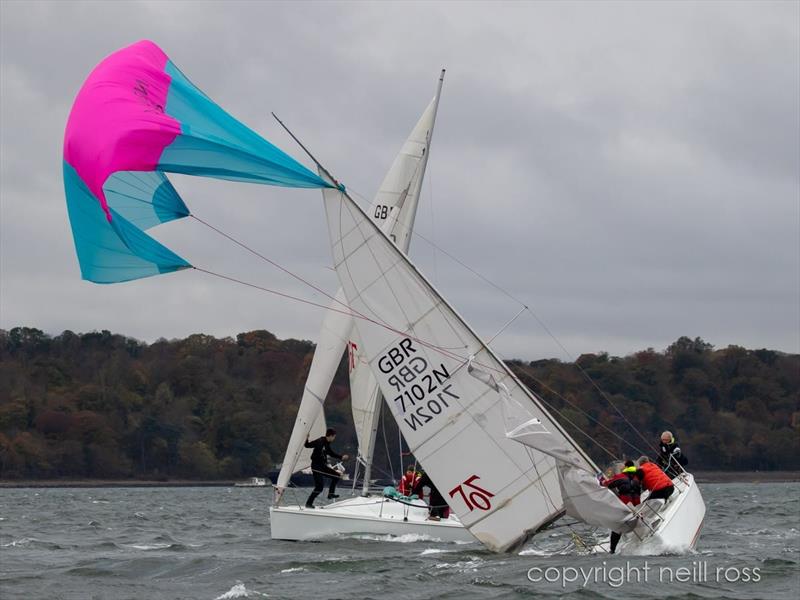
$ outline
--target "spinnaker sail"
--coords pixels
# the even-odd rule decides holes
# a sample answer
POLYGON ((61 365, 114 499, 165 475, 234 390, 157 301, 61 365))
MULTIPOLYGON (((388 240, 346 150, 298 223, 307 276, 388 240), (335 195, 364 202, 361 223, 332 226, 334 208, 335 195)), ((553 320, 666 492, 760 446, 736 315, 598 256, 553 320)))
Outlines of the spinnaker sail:
POLYGON ((76 96, 66 127, 63 154, 63 172, 67 206, 82 278, 98 283, 114 283, 190 268, 191 264, 144 232, 152 226, 188 216, 190 212, 164 173, 169 172, 280 186, 313 188, 327 185, 321 178, 231 116, 191 83, 156 44, 144 39, 109 55, 94 68, 76 96))

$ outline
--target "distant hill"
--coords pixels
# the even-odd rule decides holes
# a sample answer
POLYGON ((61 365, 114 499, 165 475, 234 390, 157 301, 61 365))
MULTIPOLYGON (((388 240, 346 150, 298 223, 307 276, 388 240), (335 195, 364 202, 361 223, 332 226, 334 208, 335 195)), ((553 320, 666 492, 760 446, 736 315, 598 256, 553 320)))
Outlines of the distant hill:
MULTIPOLYGON (((20 327, 0 331, 0 479, 75 478, 139 478, 228 479, 264 473, 283 457, 315 346, 309 341, 280 340, 267 331, 253 331, 221 339, 199 333, 180 340, 160 340, 150 344, 106 331, 78 334, 68 331, 52 337, 35 328, 20 327)), ((587 434, 599 443, 585 445, 599 463, 609 462, 609 455, 634 457, 654 443, 663 429, 672 429, 690 460, 689 470, 799 470, 800 462, 800 357, 764 349, 750 350, 736 346, 716 350, 699 338, 682 337, 662 353, 649 349, 621 358, 602 353, 582 355, 574 364, 551 360, 508 362, 525 384, 538 393, 575 437, 583 443, 587 434)), ((351 421, 346 366, 343 360, 326 401, 327 422, 341 432, 336 445, 350 454, 356 445, 351 421)), ((388 414, 384 426, 388 440, 377 442, 378 465, 387 470, 386 453, 397 454, 397 430, 388 414)))

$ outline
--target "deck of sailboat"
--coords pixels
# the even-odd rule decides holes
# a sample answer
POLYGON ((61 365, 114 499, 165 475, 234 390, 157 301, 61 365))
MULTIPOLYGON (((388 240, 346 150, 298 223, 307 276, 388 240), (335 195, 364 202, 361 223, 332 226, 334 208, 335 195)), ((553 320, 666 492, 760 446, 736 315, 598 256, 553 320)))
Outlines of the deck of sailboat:
POLYGON ((454 515, 439 521, 428 520, 428 506, 420 500, 403 503, 377 496, 373 497, 354 497, 309 509, 301 505, 283 505, 270 507, 271 534, 273 539, 305 541, 319 540, 342 535, 367 534, 400 536, 409 534, 423 536, 427 539, 448 542, 471 542, 476 540, 454 515))
POLYGON ((620 551, 642 554, 682 553, 693 549, 697 541, 705 517, 705 506, 702 496, 693 476, 689 473, 683 473, 673 479, 675 490, 669 500, 654 514, 648 509, 646 501, 643 503, 641 513, 645 518, 647 525, 623 537, 620 543, 620 551))

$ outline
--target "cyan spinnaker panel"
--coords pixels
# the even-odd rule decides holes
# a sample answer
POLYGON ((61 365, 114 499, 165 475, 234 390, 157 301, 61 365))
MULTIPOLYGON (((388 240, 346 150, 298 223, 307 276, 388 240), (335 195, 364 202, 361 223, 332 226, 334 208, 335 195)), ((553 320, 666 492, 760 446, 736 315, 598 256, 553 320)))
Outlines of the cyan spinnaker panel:
POLYGON ((144 230, 159 224, 188 216, 190 212, 166 176, 160 171, 139 172, 123 171, 110 176, 103 187, 109 207, 121 215, 131 223, 144 230))
POLYGON ((212 101, 187 79, 171 61, 167 61, 165 71, 172 79, 166 102, 166 112, 181 123, 181 134, 162 152, 158 168, 163 171, 282 186, 319 188, 328 186, 319 176, 302 165, 233 117, 212 101))
POLYGON ((145 39, 109 55, 94 68, 78 93, 68 119, 64 141, 64 174, 68 208, 83 278, 100 283, 124 281, 185 268, 190 264, 143 232, 150 227, 190 215, 189 210, 164 173, 169 172, 289 187, 329 187, 317 175, 228 114, 188 80, 157 45, 145 39))
POLYGON ((72 229, 75 246, 83 278, 98 283, 116 283, 166 273, 190 267, 189 263, 149 236, 112 209, 112 225, 100 204, 71 166, 64 161, 63 170, 68 212, 72 229))

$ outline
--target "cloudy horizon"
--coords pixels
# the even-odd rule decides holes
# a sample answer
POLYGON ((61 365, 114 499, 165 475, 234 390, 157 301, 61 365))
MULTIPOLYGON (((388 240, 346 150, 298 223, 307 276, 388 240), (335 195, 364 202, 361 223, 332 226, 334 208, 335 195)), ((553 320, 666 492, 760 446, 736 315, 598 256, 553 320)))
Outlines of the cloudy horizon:
MULTIPOLYGON (((145 341, 204 333, 221 337, 263 328, 282 338, 316 339, 324 311, 191 271, 106 286, 81 281, 65 207, 61 177, 61 143, 72 100, 89 72, 106 54, 143 38, 155 40, 192 81, 229 112, 306 165, 310 162, 269 115, 274 110, 357 197, 368 204, 400 146, 434 93, 441 67, 447 71, 410 257, 483 338, 492 338, 521 308, 515 297, 529 306, 572 356, 604 351, 621 356, 650 347, 661 351, 681 336, 700 337, 719 348, 730 344, 800 353, 800 2, 565 3, 133 2, 4 2, 0 12, 0 329, 29 325, 53 334, 107 329, 145 341), (493 282, 496 289, 447 256, 446 252, 493 282)), ((192 212, 333 295, 336 289, 319 191, 276 188, 180 176, 170 177, 192 212)), ((322 304, 328 300, 188 218, 155 228, 153 235, 197 266, 322 304)), ((525 312, 493 344, 507 359, 567 358, 533 316, 525 312)))

